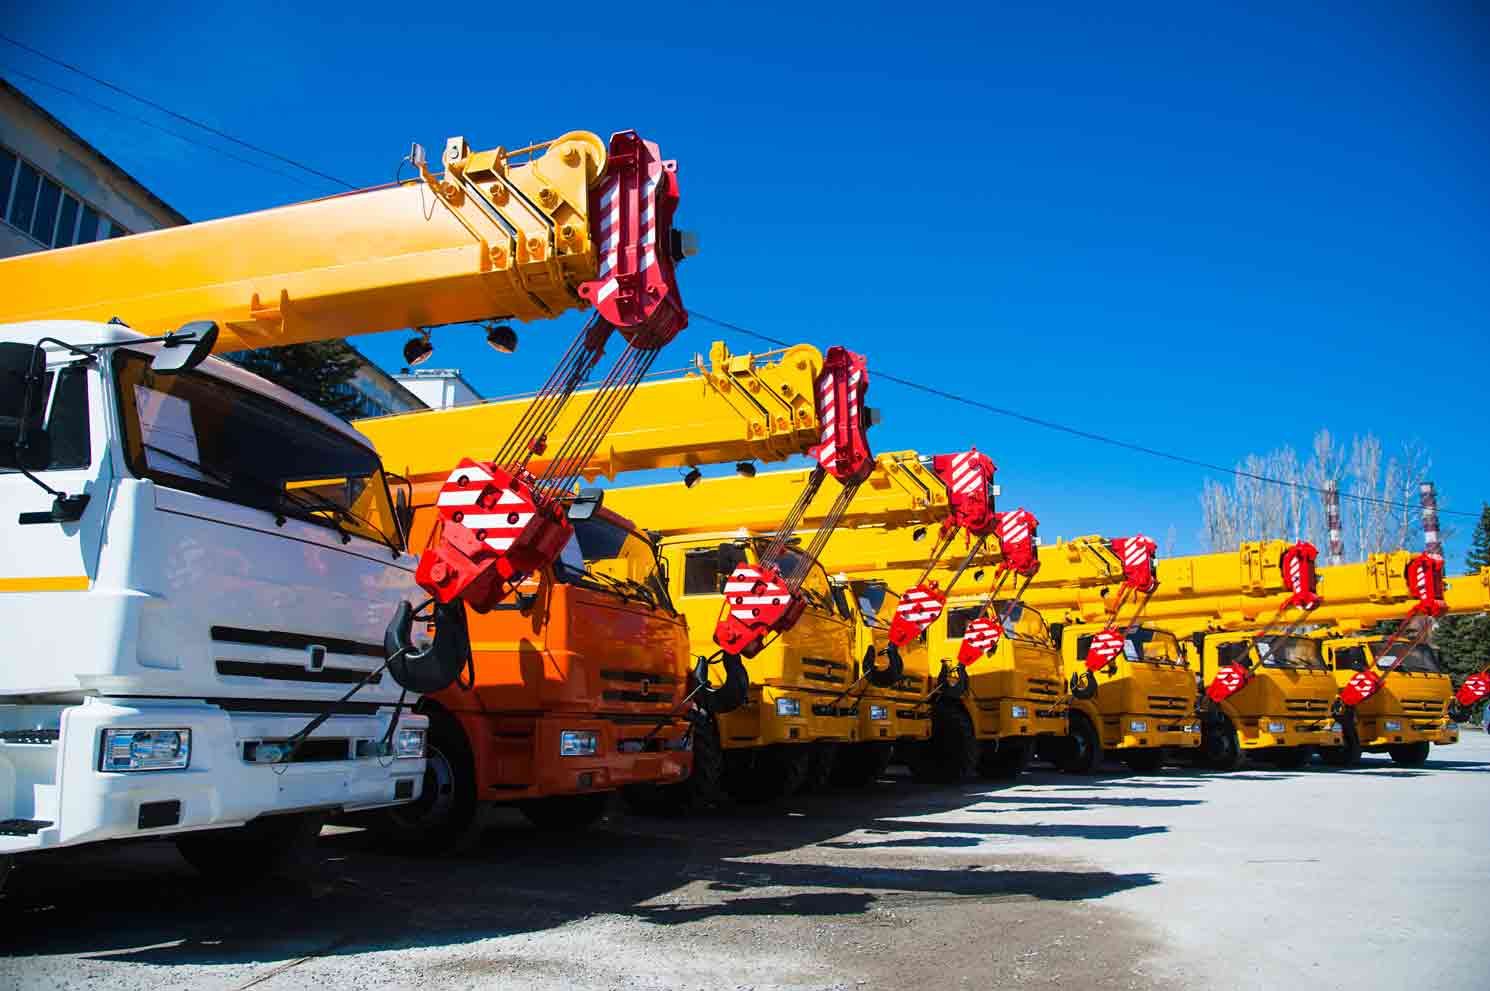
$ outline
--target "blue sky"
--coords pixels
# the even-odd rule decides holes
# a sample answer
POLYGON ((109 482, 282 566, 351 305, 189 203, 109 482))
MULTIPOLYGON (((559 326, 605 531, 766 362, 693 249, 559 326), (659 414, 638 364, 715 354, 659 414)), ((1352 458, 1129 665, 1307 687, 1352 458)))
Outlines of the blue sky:
MULTIPOLYGON (((1245 10, 1191 4, 1072 7, 1062 13, 994 4, 914 10, 903 5, 669 5, 653 16, 611 4, 469 9, 364 3, 354 8, 241 5, 215 11, 165 1, 129 11, 82 4, 26 5, 6 19, 4 32, 180 111, 361 185, 387 182, 412 139, 436 150, 457 133, 478 147, 513 146, 573 129, 639 129, 680 162, 683 225, 699 233, 704 252, 681 271, 689 307, 784 339, 852 345, 879 368, 1065 423, 1221 464, 1289 442, 1304 452, 1317 428, 1426 444, 1445 506, 1475 510, 1490 494, 1485 378, 1490 359, 1490 200, 1486 182, 1490 75, 1475 55, 1490 35, 1486 15, 1448 5, 1296 4, 1245 10)), ((885 411, 875 447, 946 451, 975 443, 998 462, 1006 502, 1034 508, 1046 536, 1176 530, 1179 552, 1199 549, 1201 472, 944 404, 881 382, 870 398, 885 411)), ((258 170, 104 112, 12 72, 17 70, 147 116, 155 115, 1 43, 0 70, 193 219, 206 219, 337 191, 318 179, 258 170)), ((436 365, 457 365, 488 396, 534 387, 580 321, 574 316, 525 330, 519 355, 495 357, 475 334, 437 333, 436 365)), ((679 367, 719 333, 697 320, 658 367, 679 367)), ((379 362, 396 367, 403 334, 355 341, 379 362)), ((1449 561, 1459 563, 1472 521, 1458 520, 1449 561)))

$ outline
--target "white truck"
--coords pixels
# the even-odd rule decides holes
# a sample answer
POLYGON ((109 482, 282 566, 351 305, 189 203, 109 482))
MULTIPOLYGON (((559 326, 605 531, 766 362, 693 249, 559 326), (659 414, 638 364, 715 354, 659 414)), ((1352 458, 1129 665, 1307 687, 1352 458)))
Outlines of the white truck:
POLYGON ((0 879, 30 851, 144 836, 172 836, 184 857, 201 871, 239 879, 262 874, 305 848, 327 816, 412 801, 422 793, 426 723, 384 667, 384 632, 401 601, 422 599, 384 468, 370 443, 347 424, 278 387, 195 346, 189 335, 170 348, 121 326, 76 320, 0 324, 0 626, 6 634, 0 661, 0 879))

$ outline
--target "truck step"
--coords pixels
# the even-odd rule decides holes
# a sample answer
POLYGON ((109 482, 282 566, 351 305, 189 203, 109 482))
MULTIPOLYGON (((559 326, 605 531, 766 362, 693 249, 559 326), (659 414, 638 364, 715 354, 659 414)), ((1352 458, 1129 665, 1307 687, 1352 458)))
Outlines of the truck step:
POLYGON ((60 739, 60 729, 41 729, 20 729, 0 731, 0 743, 15 744, 34 744, 47 745, 54 744, 60 739))
POLYGON ((55 824, 50 821, 23 819, 0 820, 0 836, 27 836, 36 834, 43 829, 55 824))

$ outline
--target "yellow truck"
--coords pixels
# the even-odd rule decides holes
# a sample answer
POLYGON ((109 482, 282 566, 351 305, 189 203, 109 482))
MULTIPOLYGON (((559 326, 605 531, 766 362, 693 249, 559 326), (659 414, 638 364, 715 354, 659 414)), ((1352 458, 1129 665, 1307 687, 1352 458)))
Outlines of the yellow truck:
POLYGON ((1428 757, 1431 745, 1444 746, 1459 742, 1459 730, 1445 710, 1454 692, 1452 682, 1441 666, 1437 650, 1429 644, 1389 644, 1389 638, 1380 635, 1326 636, 1320 641, 1324 660, 1340 690, 1358 673, 1375 668, 1386 673, 1381 690, 1353 707, 1353 717, 1342 721, 1343 745, 1321 750, 1322 761, 1335 766, 1355 766, 1362 752, 1389 754, 1394 762, 1407 766, 1421 765, 1428 757))

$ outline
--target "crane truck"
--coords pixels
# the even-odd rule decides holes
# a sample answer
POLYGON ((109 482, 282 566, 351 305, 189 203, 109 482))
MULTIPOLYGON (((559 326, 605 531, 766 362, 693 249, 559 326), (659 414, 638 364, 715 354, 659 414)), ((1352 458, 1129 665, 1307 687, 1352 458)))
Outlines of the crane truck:
MULTIPOLYGON (((1058 659, 1035 610, 1014 609, 1014 601, 999 599, 999 610, 1012 612, 1013 635, 1005 642, 990 637, 984 648, 957 659, 971 610, 939 619, 945 594, 955 580, 929 588, 927 559, 944 557, 958 528, 983 534, 958 561, 959 572, 979 560, 998 570, 1001 578, 1031 568, 1035 541, 1034 520, 1025 510, 994 512, 993 464, 975 451, 932 458, 907 451, 880 454, 857 499, 850 524, 837 529, 823 551, 824 566, 869 596, 865 613, 878 612, 877 652, 864 652, 852 690, 861 703, 861 730, 870 740, 895 739, 899 759, 910 763, 918 778, 931 781, 957 780, 977 772, 992 776, 1015 774, 1028 758, 1027 741, 1040 734, 1065 731, 1064 715, 1050 706, 1060 687, 1058 659), (890 587, 921 589, 916 599, 887 592, 890 587), (922 543, 934 525, 941 528, 932 552, 922 543), (998 551, 987 546, 990 534, 997 537, 998 551)), ((805 483, 805 472, 790 469, 749 480, 714 480, 710 500, 689 511, 688 524, 702 526, 725 516, 744 522, 774 517, 805 483)), ((817 520, 813 509, 801 520, 804 528, 817 520)))
MULTIPOLYGON (((387 817, 413 829, 444 829, 453 809, 464 820, 476 803, 517 801, 524 810, 561 809, 544 822, 577 824, 594 815, 604 794, 620 789, 634 805, 654 808, 713 802, 721 798, 723 755, 711 712, 738 690, 740 676, 714 687, 696 661, 719 608, 719 588, 710 580, 706 599, 698 590, 700 564, 693 545, 667 530, 676 487, 692 497, 696 490, 673 483, 639 499, 631 488, 586 489, 583 498, 600 506, 592 523, 576 524, 577 544, 551 566, 531 573, 508 604, 467 617, 475 658, 473 678, 426 697, 420 708, 432 718, 430 762, 457 798, 450 804, 420 802, 387 817), (628 554, 615 554, 616 540, 589 539, 588 531, 601 527, 627 533, 628 554), (566 753, 564 739, 580 742, 566 753)), ((578 468, 587 482, 645 469, 686 468, 722 461, 774 461, 806 450, 823 438, 817 385, 828 373, 828 357, 806 344, 761 355, 734 355, 719 341, 692 371, 639 383, 606 438, 578 468)), ((504 401, 358 421, 388 462, 407 474, 413 485, 412 514, 416 535, 434 527, 451 457, 469 446, 469 438, 510 430, 525 414, 527 401, 504 401)), ((802 630, 823 622, 841 625, 827 581, 812 571, 802 630)), ((553 422, 551 436, 564 439, 575 429, 575 418, 565 413, 553 422)), ((718 564, 720 537, 703 540, 709 563, 718 564)), ((735 533, 725 541, 736 555, 735 533)), ((547 454, 531 462, 541 471, 547 454)))
POLYGON ((523 150, 474 152, 459 137, 446 144, 443 173, 433 173, 417 145, 410 154, 418 178, 344 196, 0 261, 0 491, 8 555, 0 571, 0 608, 16 646, 0 669, 0 858, 75 844, 148 836, 169 837, 198 869, 240 879, 256 877, 306 847, 327 815, 393 806, 420 798, 427 777, 425 717, 408 710, 420 693, 442 687, 464 667, 465 643, 448 632, 429 641, 413 632, 418 574, 388 477, 371 443, 342 421, 210 354, 403 328, 506 319, 530 321, 594 305, 603 321, 587 330, 597 342, 611 326, 653 345, 684 319, 672 279, 672 166, 631 131, 604 141, 583 131, 523 150))

